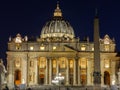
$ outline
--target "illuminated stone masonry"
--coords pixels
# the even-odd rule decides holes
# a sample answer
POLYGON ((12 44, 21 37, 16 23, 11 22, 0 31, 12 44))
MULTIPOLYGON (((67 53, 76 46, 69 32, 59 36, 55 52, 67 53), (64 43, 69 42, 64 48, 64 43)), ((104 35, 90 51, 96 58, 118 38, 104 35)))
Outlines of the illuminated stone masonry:
MULTIPOLYGON (((7 80, 9 88, 13 88, 15 84, 16 85, 24 85, 28 86, 41 85, 51 85, 54 79, 58 73, 62 73, 61 74, 64 78, 62 85, 79 86, 87 86, 94 85, 94 75, 92 74, 96 74, 98 73, 94 73, 94 66, 97 64, 94 64, 94 42, 89 41, 88 37, 83 41, 78 38, 75 38, 74 30, 73 29, 69 22, 63 19, 62 12, 57 3, 57 7, 54 12, 53 17, 53 18, 44 25, 41 31, 41 34, 39 38, 30 38, 26 36, 21 36, 21 34, 17 34, 16 37, 9 37, 8 47, 7 56, 7 65, 8 75, 7 80)), ((101 84, 102 86, 106 85, 110 85, 114 82, 115 83, 117 83, 117 78, 116 74, 118 70, 119 57, 117 57, 117 53, 115 51, 115 40, 110 38, 108 35, 103 36, 105 37, 99 39, 99 44, 100 58, 101 84)))

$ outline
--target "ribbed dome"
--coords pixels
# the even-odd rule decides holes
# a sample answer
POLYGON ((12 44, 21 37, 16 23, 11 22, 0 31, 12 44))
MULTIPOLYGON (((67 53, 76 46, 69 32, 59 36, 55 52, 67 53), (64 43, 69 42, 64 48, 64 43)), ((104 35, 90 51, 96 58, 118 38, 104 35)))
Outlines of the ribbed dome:
POLYGON ((69 22, 68 22, 63 19, 61 9, 59 8, 59 4, 57 4, 57 8, 55 10, 54 15, 52 19, 53 20, 48 21, 42 29, 41 34, 41 38, 49 38, 53 37, 51 38, 57 37, 58 38, 67 37, 71 39, 76 36, 74 36, 74 31, 72 27, 69 22))

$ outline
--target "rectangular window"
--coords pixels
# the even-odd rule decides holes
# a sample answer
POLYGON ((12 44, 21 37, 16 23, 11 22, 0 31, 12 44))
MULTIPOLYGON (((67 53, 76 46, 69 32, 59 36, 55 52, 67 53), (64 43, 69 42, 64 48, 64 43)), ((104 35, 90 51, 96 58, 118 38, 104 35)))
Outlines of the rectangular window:
POLYGON ((82 51, 85 51, 86 49, 85 45, 82 45, 81 48, 82 51))
POLYGON ((66 66, 66 62, 65 58, 61 58, 60 61, 60 68, 65 68, 66 66))
POLYGON ((43 59, 40 59, 40 65, 39 63, 40 67, 41 68, 45 68, 46 66, 46 61, 43 57, 43 59))
POLYGON ((53 68, 56 68, 56 60, 53 60, 53 68))
POLYGON ((109 45, 105 45, 105 51, 109 51, 109 45))
POLYGON ((104 66, 105 68, 109 68, 110 66, 110 60, 108 59, 104 59, 104 66))
POLYGON ((80 64, 81 68, 85 69, 87 65, 87 62, 85 58, 83 58, 80 60, 80 64))
POLYGON ((40 46, 40 50, 45 50, 45 47, 44 46, 40 46))
POLYGON ((73 60, 70 60, 70 65, 69 63, 71 69, 72 67, 73 69, 73 60))

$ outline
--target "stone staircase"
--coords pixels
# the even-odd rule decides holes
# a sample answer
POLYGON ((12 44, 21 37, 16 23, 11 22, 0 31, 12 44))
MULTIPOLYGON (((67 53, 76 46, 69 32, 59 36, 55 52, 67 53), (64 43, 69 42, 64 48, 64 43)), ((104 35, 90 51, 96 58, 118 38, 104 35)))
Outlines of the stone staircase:
POLYGON ((42 86, 34 86, 30 88, 32 89, 25 89, 28 90, 120 90, 120 88, 117 87, 117 89, 113 87, 114 88, 108 87, 102 87, 97 89, 93 86, 51 86, 45 85, 47 86, 44 85, 42 86))

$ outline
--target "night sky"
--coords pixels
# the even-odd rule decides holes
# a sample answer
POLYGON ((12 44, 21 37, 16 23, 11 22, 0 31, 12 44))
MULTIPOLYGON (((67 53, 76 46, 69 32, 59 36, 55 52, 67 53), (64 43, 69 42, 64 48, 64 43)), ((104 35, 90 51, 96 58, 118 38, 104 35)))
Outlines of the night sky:
MULTIPOLYGON (((0 32, 1 30, 0 37, 0 59, 1 57, 4 61, 6 60, 6 56, 7 44, 9 36, 14 37, 15 37, 17 33, 19 33, 23 36, 27 35, 29 37, 33 36, 37 37, 40 36, 41 30, 43 26, 48 20, 52 18, 54 10, 56 7, 57 0, 37 0, 29 1, 29 2, 26 0, 23 1, 19 0, 14 1, 10 0, 7 1, 3 0, 4 1, 0 1, 0 32)), ((84 37, 89 36, 91 42, 93 39, 93 21, 95 14, 95 7, 96 9, 97 7, 100 20, 100 37, 103 38, 105 34, 107 34, 111 37, 109 38, 115 38, 115 39, 117 46, 117 51, 120 51, 120 4, 119 0, 59 0, 60 7, 62 11, 63 15, 64 18, 68 21, 69 21, 75 32, 76 37, 79 37, 81 41, 84 37)))

